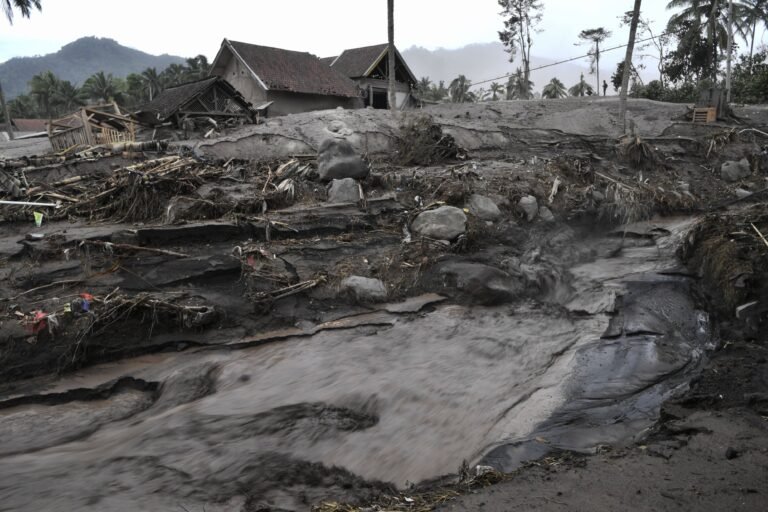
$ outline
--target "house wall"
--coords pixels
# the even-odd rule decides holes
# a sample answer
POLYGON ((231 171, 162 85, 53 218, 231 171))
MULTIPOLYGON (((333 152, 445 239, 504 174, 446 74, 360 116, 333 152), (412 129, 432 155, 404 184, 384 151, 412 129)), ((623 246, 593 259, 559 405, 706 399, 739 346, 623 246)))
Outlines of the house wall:
MULTIPOLYGON (((396 98, 396 103, 398 108, 401 109, 411 105, 407 104, 410 97, 411 88, 407 83, 401 82, 395 82, 396 98)), ((355 80, 358 85, 361 89, 366 90, 370 87, 380 91, 388 91, 388 81, 379 79, 361 78, 355 80)), ((370 98, 365 102, 366 106, 370 104, 370 98)))
POLYGON ((350 109, 363 108, 363 102, 362 98, 348 98, 331 96, 297 93, 282 91, 267 91, 268 101, 275 101, 269 108, 269 117, 319 110, 335 109, 339 107, 346 109, 350 109))
POLYGON ((247 68, 236 58, 231 57, 224 70, 222 77, 228 81, 234 88, 242 94, 246 101, 250 102, 254 106, 267 101, 267 93, 258 83, 247 68))

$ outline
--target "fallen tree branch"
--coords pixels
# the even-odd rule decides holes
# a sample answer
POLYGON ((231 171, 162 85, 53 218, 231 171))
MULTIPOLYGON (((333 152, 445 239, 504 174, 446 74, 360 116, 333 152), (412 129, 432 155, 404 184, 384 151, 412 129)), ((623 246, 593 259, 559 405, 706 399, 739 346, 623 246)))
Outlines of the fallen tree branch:
POLYGON ((168 250, 138 246, 129 244, 119 244, 115 243, 91 240, 81 240, 80 244, 97 246, 111 249, 140 251, 183 258, 191 257, 187 254, 186 254, 168 250))
POLYGON ((78 280, 66 280, 54 282, 31 289, 12 297, 0 299, 0 301, 4 301, 6 302, 15 300, 31 293, 60 285, 69 285, 80 284, 84 282, 84 280, 78 280))
POLYGON ((754 224, 755 223, 750 223, 750 224, 752 227, 754 229, 765 244, 768 248, 768 241, 760 231, 754 224))

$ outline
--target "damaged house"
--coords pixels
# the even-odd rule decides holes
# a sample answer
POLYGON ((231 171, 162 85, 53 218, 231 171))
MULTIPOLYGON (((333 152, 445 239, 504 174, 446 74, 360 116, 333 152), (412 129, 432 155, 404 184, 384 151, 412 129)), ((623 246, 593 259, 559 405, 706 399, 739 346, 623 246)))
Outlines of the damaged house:
POLYGON ((70 115, 50 121, 47 125, 49 140, 54 151, 59 152, 82 146, 90 146, 135 141, 136 124, 133 120, 122 113, 118 105, 113 102, 109 104, 84 106, 70 115))
POLYGON ((210 74, 220 76, 233 85, 245 99, 258 109, 269 105, 269 117, 316 110, 333 109, 340 107, 350 109, 363 107, 363 100, 356 84, 341 72, 328 66, 312 54, 250 44, 225 39, 212 64, 210 74))
MULTIPOLYGON (((346 50, 338 56, 320 59, 325 63, 354 81, 362 92, 365 106, 383 109, 388 108, 388 43, 346 50)), ((416 104, 412 93, 418 82, 415 76, 406 63, 399 51, 395 47, 396 99, 398 108, 403 109, 416 104)))
POLYGON ((143 106, 133 115, 140 123, 151 126, 171 126, 177 129, 191 128, 198 124, 214 128, 220 125, 238 125, 255 122, 258 114, 236 89, 225 80, 217 76, 213 76, 186 83, 166 89, 154 99, 143 106))

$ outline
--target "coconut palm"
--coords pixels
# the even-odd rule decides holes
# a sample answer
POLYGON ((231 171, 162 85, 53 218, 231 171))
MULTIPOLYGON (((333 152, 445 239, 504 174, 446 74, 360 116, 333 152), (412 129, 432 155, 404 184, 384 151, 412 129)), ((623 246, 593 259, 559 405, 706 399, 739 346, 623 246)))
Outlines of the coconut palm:
POLYGON ((87 79, 83 86, 83 91, 93 100, 108 102, 122 100, 122 93, 117 82, 111 73, 106 75, 101 71, 87 79))
POLYGON ((18 96, 14 99, 8 102, 8 107, 12 118, 36 118, 38 115, 35 99, 31 95, 23 94, 18 96))
POLYGON ((469 93, 469 90, 471 86, 471 81, 467 79, 464 75, 460 75, 450 83, 448 91, 452 103, 463 103, 471 101, 469 93))
POLYGON ((34 7, 39 11, 41 11, 41 0, 0 0, 0 4, 10 24, 13 24, 14 8, 18 9, 23 17, 29 18, 34 7))
POLYGON ((76 108, 84 104, 85 100, 85 96, 82 90, 67 80, 60 80, 52 96, 52 104, 60 108, 63 113, 68 113, 72 111, 76 108))
POLYGON ((169 65, 160 75, 161 84, 166 88, 174 87, 182 83, 186 80, 186 70, 184 66, 175 63, 169 65))
POLYGON ((542 98, 549 99, 556 99, 568 97, 568 93, 563 83, 557 78, 552 78, 550 82, 546 85, 544 87, 542 91, 542 98))
POLYGON ((761 26, 768 31, 768 0, 744 0, 742 3, 741 16, 744 31, 746 35, 745 40, 750 45, 749 54, 749 73, 752 74, 755 37, 759 27, 761 26))
POLYGON ((582 41, 591 43, 594 47, 589 51, 590 61, 590 73, 596 73, 597 88, 599 91, 600 85, 600 74, 599 70, 600 58, 600 44, 613 34, 602 27, 584 30, 578 36, 582 41))
POLYGON ((516 72, 509 77, 506 89, 506 98, 512 100, 512 99, 525 100, 531 99, 533 96, 533 82, 525 79, 525 74, 521 68, 517 68, 516 72))
POLYGON ((187 80, 197 80, 205 77, 209 74, 210 66, 206 56, 201 54, 194 57, 186 59, 187 66, 186 76, 187 74, 187 80))
POLYGON ((155 67, 144 69, 144 71, 140 74, 144 82, 145 91, 147 92, 149 101, 152 101, 155 96, 163 90, 162 84, 162 80, 155 67))
POLYGON ((52 98, 58 86, 58 79, 50 70, 33 76, 29 83, 30 89, 30 93, 36 100, 41 111, 50 119, 52 115, 52 98))
POLYGON ((568 89, 569 94, 572 96, 577 96, 582 97, 589 94, 593 93, 594 89, 586 82, 584 78, 583 72, 580 77, 580 81, 575 85, 568 89))
POLYGON ((506 87, 502 84, 497 82, 493 82, 490 86, 490 92, 492 95, 491 101, 498 101, 499 95, 503 95, 506 87))

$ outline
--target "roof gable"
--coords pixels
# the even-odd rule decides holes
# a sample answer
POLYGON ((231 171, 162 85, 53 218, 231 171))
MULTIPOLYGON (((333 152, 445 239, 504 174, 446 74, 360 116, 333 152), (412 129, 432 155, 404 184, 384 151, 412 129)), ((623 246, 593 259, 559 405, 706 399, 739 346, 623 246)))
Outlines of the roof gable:
MULTIPOLYGON (((340 54, 330 66, 351 78, 364 78, 369 76, 386 57, 388 48, 388 43, 346 50, 340 54)), ((417 79, 407 65, 399 51, 395 47, 396 69, 400 68, 407 76, 410 83, 416 83, 417 79)))
MULTIPOLYGON (((232 50, 233 54, 247 66, 254 76, 266 90, 348 97, 358 97, 359 93, 355 84, 341 73, 325 64, 317 57, 312 54, 225 40, 225 44, 232 50)), ((221 51, 216 60, 221 57, 221 51)))

